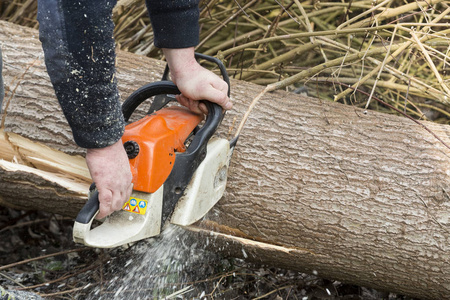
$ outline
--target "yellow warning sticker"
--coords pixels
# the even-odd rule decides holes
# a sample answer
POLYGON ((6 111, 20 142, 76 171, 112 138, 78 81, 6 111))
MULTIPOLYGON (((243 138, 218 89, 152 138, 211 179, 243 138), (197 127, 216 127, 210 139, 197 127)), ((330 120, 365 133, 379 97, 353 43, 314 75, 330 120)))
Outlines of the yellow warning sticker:
POLYGON ((128 202, 125 203, 122 209, 126 211, 143 215, 146 213, 147 206, 148 204, 147 200, 131 197, 128 202))
POLYGON ((131 211, 131 207, 130 207, 129 203, 126 203, 123 208, 123 210, 127 211, 131 211))

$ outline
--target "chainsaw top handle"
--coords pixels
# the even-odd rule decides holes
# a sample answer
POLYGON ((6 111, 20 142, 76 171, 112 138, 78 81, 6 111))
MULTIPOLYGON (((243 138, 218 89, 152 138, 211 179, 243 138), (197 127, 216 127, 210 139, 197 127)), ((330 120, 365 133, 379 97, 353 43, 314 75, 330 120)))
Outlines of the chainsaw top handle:
MULTIPOLYGON (((227 83, 228 87, 227 94, 230 98, 230 82, 229 77, 226 71, 226 69, 222 62, 218 59, 204 54, 195 53, 195 59, 202 59, 216 64, 220 71, 223 80, 227 83)), ((174 100, 174 98, 163 95, 155 96, 148 112, 150 114, 156 111, 161 109, 169 103, 169 102, 174 100)), ((169 81, 169 77, 170 69, 167 63, 161 80, 162 81, 169 81)))
MULTIPOLYGON (((228 74, 225 67, 220 59, 214 57, 199 53, 195 53, 195 58, 198 59, 203 59, 210 62, 215 63, 218 67, 220 71, 221 75, 223 79, 228 85, 228 89, 227 94, 229 98, 230 96, 230 82, 228 74)), ((164 72, 161 80, 164 81, 169 80, 169 76, 170 70, 168 64, 166 64, 164 72)))
MULTIPOLYGON (((178 88, 172 81, 160 81, 147 84, 137 90, 130 95, 122 105, 122 111, 126 122, 128 122, 131 116, 140 104, 141 104, 146 100, 154 96, 163 95, 170 95, 181 94, 178 88)), ((196 135, 197 136, 203 136, 202 141, 207 140, 212 136, 221 122, 223 117, 223 111, 221 106, 215 103, 203 100, 208 109, 208 114, 205 123, 196 135)), ((194 139, 188 150, 193 147, 192 143, 199 139, 194 139)), ((198 144, 201 141, 197 141, 198 144)))

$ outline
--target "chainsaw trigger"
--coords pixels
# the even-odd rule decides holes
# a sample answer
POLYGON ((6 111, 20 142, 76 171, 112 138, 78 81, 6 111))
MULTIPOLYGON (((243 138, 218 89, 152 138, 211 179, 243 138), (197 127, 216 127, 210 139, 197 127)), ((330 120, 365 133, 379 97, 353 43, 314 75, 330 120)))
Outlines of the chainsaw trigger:
POLYGON ((110 248, 115 247, 147 238, 159 235, 161 228, 161 214, 162 208, 163 187, 151 194, 134 191, 130 200, 139 199, 136 207, 145 208, 144 214, 123 210, 117 211, 105 218, 103 223, 92 229, 92 223, 95 216, 90 219, 88 223, 79 222, 78 216, 73 229, 73 238, 75 242, 98 248, 110 248), (140 206, 140 202, 145 202, 145 207, 140 206))

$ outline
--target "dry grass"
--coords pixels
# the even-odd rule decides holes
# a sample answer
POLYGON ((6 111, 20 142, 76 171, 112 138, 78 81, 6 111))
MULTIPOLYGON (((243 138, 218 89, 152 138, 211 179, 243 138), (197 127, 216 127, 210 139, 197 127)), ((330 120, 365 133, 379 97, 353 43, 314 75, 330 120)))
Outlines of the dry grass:
MULTIPOLYGON (((225 61, 230 75, 238 79, 249 81, 269 87, 268 89, 307 90, 308 95, 387 112, 398 113, 374 99, 379 99, 417 119, 430 120, 450 125, 450 77, 448 73, 450 69, 450 24, 450 8, 446 0, 406 1, 391 0, 379 1, 364 0, 360 1, 330 2, 290 0, 252 0, 248 1, 228 0, 202 0, 201 5, 201 41, 196 51, 219 57, 225 61)), ((153 35, 143 0, 120 0, 114 11, 113 17, 116 24, 115 36, 118 46, 124 50, 161 59, 161 52, 153 46, 153 35)), ((0 5, 0 18, 27 26, 38 27, 35 19, 36 3, 29 0, 3 1, 0 5)))

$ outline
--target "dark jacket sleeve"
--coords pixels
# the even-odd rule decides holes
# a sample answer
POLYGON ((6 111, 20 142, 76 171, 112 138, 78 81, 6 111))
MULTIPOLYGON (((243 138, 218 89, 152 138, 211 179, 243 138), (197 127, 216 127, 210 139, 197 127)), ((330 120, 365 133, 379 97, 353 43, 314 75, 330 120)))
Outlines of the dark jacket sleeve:
POLYGON ((154 34, 154 43, 156 47, 163 48, 182 48, 193 47, 199 43, 199 0, 146 0, 147 7, 150 17, 154 34))
POLYGON ((40 39, 43 45, 47 70, 56 93, 59 102, 71 128, 75 141, 79 146, 87 148, 98 148, 105 147, 114 143, 120 139, 124 130, 124 123, 115 76, 115 43, 113 37, 114 24, 111 19, 112 10, 115 3, 110 0, 38 0, 38 18, 40 26, 40 39))
MULTIPOLYGON (((98 148, 105 147, 114 143, 120 139, 124 130, 124 122, 115 75, 115 43, 113 37, 114 25, 111 18, 112 10, 116 2, 115 0, 38 0, 38 19, 40 26, 40 38, 44 51, 47 70, 56 93, 59 102, 71 128, 76 143, 80 146, 86 148, 98 148)), ((199 41, 198 8, 198 0, 147 0, 148 9, 153 23, 155 34, 155 45, 164 48, 185 48, 195 46, 199 41)))

